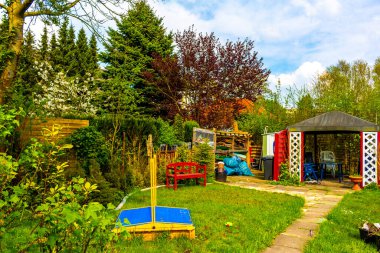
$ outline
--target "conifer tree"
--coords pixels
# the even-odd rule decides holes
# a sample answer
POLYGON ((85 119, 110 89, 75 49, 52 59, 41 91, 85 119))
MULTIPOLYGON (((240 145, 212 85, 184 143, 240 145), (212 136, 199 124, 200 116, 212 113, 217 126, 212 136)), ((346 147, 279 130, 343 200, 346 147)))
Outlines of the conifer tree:
POLYGON ((66 72, 68 77, 75 76, 77 73, 78 62, 76 62, 77 60, 77 53, 75 41, 75 31, 73 25, 71 25, 68 31, 68 36, 66 42, 65 49, 67 53, 64 57, 62 68, 63 71, 66 72))
POLYGON ((59 50, 57 43, 56 35, 53 32, 50 43, 49 58, 50 61, 52 66, 58 65, 58 59, 57 55, 59 50))
POLYGON ((153 102, 157 94, 157 90, 152 86, 142 77, 145 72, 155 74, 151 66, 154 55, 164 56, 172 54, 173 48, 172 34, 167 34, 163 25, 162 18, 158 18, 146 1, 137 1, 123 18, 117 21, 117 30, 110 28, 108 32, 109 39, 104 45, 106 51, 101 54, 102 61, 107 64, 106 68, 105 77, 110 78, 117 77, 124 80, 141 93, 144 101, 140 106, 144 107, 146 112, 151 113, 154 106, 153 102))
POLYGON ((48 58, 48 33, 46 25, 43 30, 43 35, 42 33, 39 47, 39 52, 41 60, 47 60, 48 58))
POLYGON ((76 42, 76 60, 77 64, 76 73, 80 75, 81 76, 85 76, 88 70, 89 66, 89 60, 90 60, 88 56, 89 55, 88 51, 89 52, 86 34, 83 28, 79 31, 78 36, 78 38, 76 42))
POLYGON ((65 57, 68 53, 68 50, 67 45, 69 32, 68 29, 69 22, 68 18, 65 18, 58 32, 58 49, 60 49, 56 52, 58 53, 56 56, 57 62, 56 66, 53 66, 58 70, 62 70, 62 68, 65 64, 65 57))
POLYGON ((96 38, 94 34, 92 34, 91 39, 90 37, 88 56, 88 72, 92 74, 94 76, 97 71, 99 67, 98 62, 98 51, 96 38))
POLYGON ((26 34, 25 37, 20 58, 20 61, 15 84, 12 88, 12 102, 18 106, 28 107, 28 103, 32 101, 32 96, 36 89, 36 85, 38 78, 36 71, 32 68, 37 60, 37 50, 35 45, 35 41, 33 33, 29 30, 26 34))

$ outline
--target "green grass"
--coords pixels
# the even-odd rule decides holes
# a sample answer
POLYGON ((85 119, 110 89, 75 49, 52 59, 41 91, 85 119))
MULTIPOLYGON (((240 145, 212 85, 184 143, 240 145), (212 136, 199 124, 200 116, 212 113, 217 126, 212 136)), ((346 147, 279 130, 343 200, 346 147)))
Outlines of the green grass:
MULTIPOLYGON (((301 209, 304 203, 304 199, 284 194, 270 193, 217 184, 213 184, 206 187, 196 186, 184 186, 175 191, 171 189, 158 188, 158 205, 174 207, 181 207, 190 209, 193 222, 195 226, 196 239, 192 240, 182 238, 169 240, 165 234, 152 242, 144 242, 139 238, 121 243, 120 247, 125 252, 250 252, 259 252, 271 245, 273 239, 297 218, 301 216, 301 209), (233 227, 228 229, 225 225, 226 222, 233 222, 233 227)), ((150 205, 150 191, 136 193, 131 196, 124 207, 125 209, 150 205)))
POLYGON ((320 231, 316 238, 308 243, 305 249, 305 253, 324 252, 355 252, 359 253, 372 252, 377 252, 376 246, 374 245, 364 243, 360 238, 358 229, 365 221, 374 222, 380 222, 380 190, 364 190, 362 191, 345 195, 343 199, 337 207, 327 216, 327 220, 321 224, 320 231))

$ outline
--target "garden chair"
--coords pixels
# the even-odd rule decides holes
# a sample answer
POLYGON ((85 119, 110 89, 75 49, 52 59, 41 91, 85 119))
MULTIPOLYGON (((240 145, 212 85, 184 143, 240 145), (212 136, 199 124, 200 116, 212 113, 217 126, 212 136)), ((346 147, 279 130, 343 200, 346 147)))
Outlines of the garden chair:
POLYGON ((313 160, 312 152, 305 152, 304 172, 304 181, 311 180, 316 180, 318 183, 318 178, 315 170, 317 167, 313 160))
POLYGON ((329 171, 331 171, 331 174, 334 179, 335 177, 336 163, 335 156, 334 152, 330 151, 321 151, 320 156, 320 163, 325 164, 326 172, 329 171))

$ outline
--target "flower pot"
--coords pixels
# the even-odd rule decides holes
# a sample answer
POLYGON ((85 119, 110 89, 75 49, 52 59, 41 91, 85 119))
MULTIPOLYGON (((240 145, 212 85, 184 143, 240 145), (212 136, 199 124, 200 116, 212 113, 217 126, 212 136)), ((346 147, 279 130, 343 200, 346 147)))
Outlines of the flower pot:
POLYGON ((226 182, 227 177, 227 173, 225 171, 221 172, 219 172, 216 168, 215 170, 215 180, 221 182, 226 182))
POLYGON ((359 185, 362 181, 362 177, 360 176, 351 176, 349 177, 351 181, 352 183, 353 181, 354 185, 352 189, 355 190, 361 190, 360 186, 359 185))

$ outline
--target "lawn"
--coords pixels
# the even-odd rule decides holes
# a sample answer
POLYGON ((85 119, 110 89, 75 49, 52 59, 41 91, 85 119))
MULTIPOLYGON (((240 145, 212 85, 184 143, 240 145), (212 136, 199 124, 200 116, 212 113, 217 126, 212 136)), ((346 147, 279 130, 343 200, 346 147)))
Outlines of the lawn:
MULTIPOLYGON (((139 238, 121 243, 120 250, 131 252, 259 252, 271 245, 273 239, 297 218, 301 216, 301 209, 304 204, 304 199, 284 194, 270 193, 218 184, 211 184, 206 187, 196 186, 187 186, 181 187, 176 191, 164 188, 158 188, 158 205, 176 207, 182 207, 190 209, 193 222, 195 226, 196 239, 192 240, 182 238, 169 240, 165 234, 151 242, 144 242, 139 238), (232 222, 233 226, 229 228, 225 227, 225 222, 232 222)), ((129 198, 124 208, 142 207, 150 205, 150 191, 136 193, 129 198)))
POLYGON ((335 252, 355 252, 359 253, 372 252, 377 253, 376 246, 364 243, 360 238, 358 229, 365 221, 374 222, 380 222, 380 190, 364 190, 362 191, 345 195, 343 199, 337 207, 327 216, 327 220, 321 224, 320 231, 316 238, 307 244, 305 251, 306 253, 335 252))

